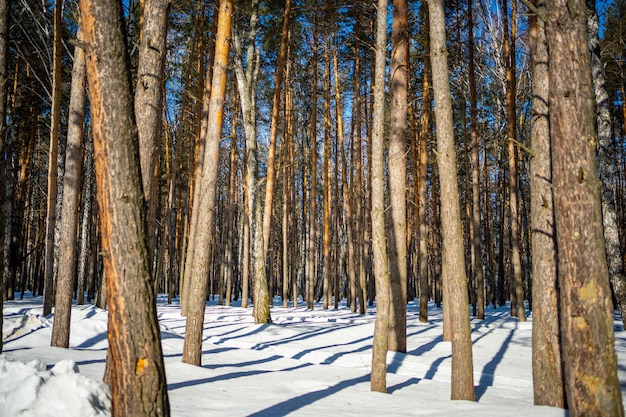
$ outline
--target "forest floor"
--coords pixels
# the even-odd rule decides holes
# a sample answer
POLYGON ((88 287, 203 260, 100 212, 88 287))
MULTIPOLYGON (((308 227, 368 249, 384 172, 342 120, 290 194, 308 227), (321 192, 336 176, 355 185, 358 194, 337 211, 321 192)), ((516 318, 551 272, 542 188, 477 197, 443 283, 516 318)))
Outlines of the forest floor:
MULTIPOLYGON (((523 324, 510 316, 508 307, 487 307, 485 320, 472 320, 473 359, 476 402, 450 401, 451 344, 442 340, 442 310, 430 304, 428 323, 419 322, 416 302, 409 303, 407 317, 408 354, 390 352, 388 356, 388 394, 374 393, 368 389, 375 310, 371 307, 366 315, 358 315, 342 304, 336 309, 323 310, 320 305, 309 311, 302 302, 295 308, 284 309, 280 298, 276 298, 271 312, 274 325, 254 325, 250 308, 218 306, 216 302, 208 302, 206 307, 202 367, 181 363, 185 324, 177 300, 168 306, 165 296, 158 296, 158 310, 172 416, 187 417, 213 416, 423 416, 567 416, 565 410, 533 406, 531 355, 532 318, 523 324)), ((18 416, 108 416, 110 403, 108 388, 102 383, 107 347, 106 334, 107 312, 92 305, 73 306, 70 349, 50 348, 52 316, 42 317, 42 298, 26 295, 24 299, 6 302, 4 306, 4 352, 0 357, 0 415, 7 417, 18 416)), ((617 316, 614 324, 622 395, 626 394, 626 333, 617 316)))

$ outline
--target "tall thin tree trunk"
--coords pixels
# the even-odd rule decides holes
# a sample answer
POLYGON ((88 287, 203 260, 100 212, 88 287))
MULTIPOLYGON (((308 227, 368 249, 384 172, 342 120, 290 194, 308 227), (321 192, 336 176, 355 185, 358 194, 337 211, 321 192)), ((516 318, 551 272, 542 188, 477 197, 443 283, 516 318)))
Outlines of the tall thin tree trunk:
POLYGON ((260 197, 260 184, 258 176, 258 149, 256 133, 256 98, 255 87, 258 74, 260 57, 255 43, 257 30, 259 0, 253 0, 251 7, 250 23, 247 35, 246 65, 245 72, 243 66, 243 49, 237 28, 232 31, 233 40, 236 51, 235 69, 243 117, 243 121, 246 138, 246 153, 248 205, 250 224, 252 269, 253 273, 253 316, 256 324, 271 323, 270 307, 272 302, 269 291, 266 277, 265 258, 263 248, 263 209, 260 197))
POLYGON ((45 261, 43 307, 43 315, 49 315, 52 311, 54 280, 54 256, 57 196, 59 139, 60 133, 60 109, 62 74, 62 1, 55 1, 54 12, 54 28, 52 94, 51 123, 49 148, 48 171, 46 235, 45 244, 45 261))
POLYGON ((484 319, 485 293, 483 270, 482 251, 483 244, 482 239, 480 198, 480 174, 479 159, 480 143, 478 135, 477 104, 476 79, 474 56, 474 38, 473 7, 473 0, 468 0, 468 21, 469 43, 469 73, 470 95, 471 151, 472 173, 471 171, 472 194, 472 222, 473 226, 472 247, 471 253, 472 269, 474 275, 477 311, 477 319, 484 319))
MULTIPOLYGON (((549 88, 548 53, 545 35, 545 22, 533 15, 530 24, 530 43, 532 63, 533 111, 531 126, 531 145, 534 154, 530 163, 531 213, 532 288, 533 312, 532 343, 534 404, 564 408, 566 406, 561 355, 561 346, 559 324, 559 291, 557 282, 556 255, 556 239, 554 225, 554 213, 552 185, 552 176, 548 104, 549 88)), ((535 6, 545 14, 546 0, 534 0, 535 6)))
POLYGON ((335 95, 337 122, 337 130, 339 141, 339 147, 341 167, 343 208, 345 214, 347 249, 347 266, 349 295, 350 307, 352 312, 356 312, 356 287, 357 289, 355 264, 354 259, 355 255, 354 246, 353 218, 352 207, 352 196, 349 189, 347 175, 347 164, 345 150, 345 143, 343 122, 341 96, 339 85, 338 52, 336 46, 333 50, 333 69, 335 81, 335 95))
POLYGON ((454 141, 451 96, 450 92, 447 56, 445 18, 443 0, 429 0, 429 7, 432 73, 435 104, 435 115, 437 131, 437 159, 439 168, 441 197, 441 223, 443 244, 442 249, 442 278, 444 282, 444 291, 445 309, 449 309, 450 313, 452 338, 452 378, 451 396, 452 400, 474 400, 472 346, 469 320, 467 283, 460 213, 456 153, 454 141))
POLYGON ((93 280, 93 274, 88 274, 88 251, 90 241, 96 237, 90 235, 90 229, 92 212, 93 186, 92 188, 93 174, 93 139, 87 138, 85 148, 85 165, 83 182, 81 219, 80 242, 80 249, 78 258, 77 299, 77 305, 84 305, 84 290, 86 286, 88 294, 88 302, 91 301, 89 295, 92 288, 88 283, 93 280))
POLYGON ((147 212, 148 248, 151 263, 154 255, 158 196, 159 161, 158 148, 161 140, 162 128, 161 118, 162 114, 164 65, 165 65, 167 23, 169 4, 170 0, 140 0, 140 38, 136 88, 135 93, 135 111, 139 140, 140 163, 144 197, 146 201, 147 212))
POLYGON ((317 194, 316 190, 317 186, 317 73, 318 63, 317 14, 314 10, 313 34, 312 83, 312 103, 311 125, 310 129, 311 135, 311 169, 310 173, 311 177, 310 194, 309 198, 310 202, 309 217, 310 217, 309 234, 307 253, 307 274, 308 278, 307 307, 312 310, 314 306, 316 277, 317 278, 315 265, 317 245, 317 224, 316 219, 317 211, 316 204, 317 194))
POLYGON ((366 301, 367 285, 364 258, 364 248, 363 235, 364 231, 363 212, 363 182, 362 143, 363 139, 362 134, 362 110, 361 87, 361 66, 360 30, 359 19, 356 19, 356 26, 355 30, 356 34, 354 50, 355 51, 354 72, 355 106, 355 134, 353 140, 353 145, 355 153, 355 198, 356 202, 355 207, 355 240, 356 266, 358 273, 358 310, 360 314, 366 314, 366 301))
POLYGON ((391 98, 389 136, 389 184, 391 225, 393 225, 393 233, 390 233, 388 246, 389 256, 389 266, 391 289, 389 343, 389 350, 400 352, 406 352, 406 315, 407 293, 407 254, 406 181, 407 169, 405 144, 407 135, 408 97, 408 5, 407 0, 393 0, 392 49, 390 71, 390 82, 391 98))
POLYGON ((605 72, 600 56, 600 48, 598 34, 598 16, 595 9, 595 2, 588 1, 591 12, 588 18, 588 40, 591 53, 591 62, 592 76, 595 96, 598 142, 598 177, 601 183, 602 215, 606 245, 607 262, 610 280, 623 323, 626 323, 626 279, 624 272, 616 217, 616 198, 613 183, 616 177, 616 171, 612 159, 614 151, 613 138, 611 134, 611 118, 609 106, 610 101, 606 88, 605 72))
POLYGON ((291 0, 285 0, 285 6, 281 36, 281 41, 274 79, 274 90, 272 110, 267 166, 267 171, 264 208, 263 221, 263 245, 264 251, 266 258, 268 251, 272 212, 274 183, 276 174, 275 163, 276 145, 278 133, 281 99, 282 86, 287 54, 291 7, 291 0))
MULTIPOLYGON (((0 0, 0 173, 5 179, 5 167, 4 160, 6 131, 7 95, 8 80, 7 63, 8 39, 9 0, 0 0)), ((4 292, 4 267, 6 260, 4 256, 5 238, 0 236, 0 312, 3 312, 4 292)), ((5 225, 5 204, 10 204, 4 197, 5 193, 6 181, 2 181, 0 188, 0 195, 4 199, 0 206, 0 230, 4 235, 5 225)), ((3 322, 3 314, 0 314, 0 328, 2 328, 3 322)), ((3 343, 0 336, 0 353, 2 353, 3 347, 3 343)))
POLYGON ((516 154, 517 136, 516 95, 516 49, 515 45, 517 33, 517 0, 512 0, 511 25, 511 31, 509 35, 507 0, 503 3, 504 29, 504 44, 506 71, 507 134, 509 176, 510 228, 511 250, 511 260, 513 271, 513 286, 510 290, 514 295, 517 306, 511 305, 511 309, 521 322, 526 321, 524 302, 524 290, 521 266, 520 247, 518 188, 517 182, 518 172, 518 167, 516 154))
POLYGON ((196 183, 193 210, 200 211, 196 233, 190 236, 190 246, 195 248, 193 260, 189 267, 190 289, 188 304, 185 340, 183 351, 183 362, 197 365, 201 364, 204 315, 207 292, 207 276, 211 268, 211 261, 208 251, 214 233, 216 193, 224 101, 225 96, 233 5, 231 0, 220 0, 216 37, 215 58, 213 65, 211 96, 207 107, 209 112, 203 115, 201 141, 205 142, 204 155, 196 170, 196 183))
POLYGON ((431 88, 430 84, 431 74, 429 20, 428 6, 423 2, 421 8, 423 9, 425 34, 423 39, 424 45, 424 69, 422 98, 423 96, 422 113, 420 119, 419 149, 418 194, 419 225, 419 318, 421 322, 428 322, 428 303, 429 299, 428 282, 428 260, 429 256, 428 241, 428 195, 427 190, 428 156, 428 141, 431 94, 431 88))
MULTIPOLYGON (((53 346, 69 348, 72 296, 76 272, 78 213, 76 209, 80 204, 79 199, 83 175, 83 136, 85 116, 86 77, 85 56, 82 46, 75 46, 70 99, 67 139, 63 199, 61 217, 61 236, 59 248, 59 259, 54 321, 51 344, 53 346)), ((82 44, 82 30, 80 17, 77 35, 78 44, 82 44)))
POLYGON ((587 6, 584 0, 554 0, 546 3, 546 27, 550 64, 550 127, 552 154, 553 182, 558 258, 557 272, 561 298, 560 309, 562 350, 567 401, 571 416, 592 415, 624 416, 622 397, 618 376, 613 325, 613 312, 603 232, 599 181, 596 176, 595 156, 593 93, 591 87, 590 55, 587 43, 587 6))
POLYGON ((384 164, 384 122, 385 114, 384 109, 385 75, 387 43, 386 33, 387 23, 387 0, 377 0, 377 17, 375 55, 375 71, 373 93, 374 97, 372 139, 372 205, 371 209, 372 223, 372 245, 376 291, 376 317, 372 350, 371 391, 387 392, 386 381, 386 358, 388 349, 390 314, 391 288, 388 257, 387 253, 384 202, 385 187, 384 164))
POLYGON ((147 249, 147 241, 138 158, 138 140, 133 112, 133 101, 129 62, 124 40, 121 4, 115 1, 80 0, 80 13, 83 20, 85 43, 90 46, 86 52, 87 70, 96 156, 97 189, 102 235, 102 249, 107 279, 109 312, 108 329, 110 379, 112 396, 112 414, 122 416, 169 416, 169 403, 156 309, 156 296, 150 280, 150 265, 147 249))
POLYGON ((330 33, 326 34, 327 41, 324 56, 325 65, 324 80, 324 144, 323 167, 323 200, 324 204, 323 209, 322 269, 323 287, 323 308, 328 309, 332 298, 331 283, 331 278, 333 274, 331 270, 331 215, 331 197, 330 170, 331 148, 331 139, 330 100, 330 33))

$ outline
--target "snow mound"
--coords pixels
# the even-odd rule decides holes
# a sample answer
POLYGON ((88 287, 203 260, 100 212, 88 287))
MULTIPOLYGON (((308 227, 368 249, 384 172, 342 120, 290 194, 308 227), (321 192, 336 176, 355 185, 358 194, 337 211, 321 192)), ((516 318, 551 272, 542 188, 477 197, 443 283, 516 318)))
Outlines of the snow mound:
POLYGON ((15 319, 5 318, 2 329, 3 339, 6 342, 16 339, 42 327, 51 327, 49 320, 44 317, 28 312, 28 313, 15 319))
POLYGON ((106 384, 81 375, 75 362, 71 360, 60 360, 51 370, 46 370, 46 365, 42 361, 36 360, 29 362, 12 361, 0 356, 0 415, 6 417, 110 417, 110 390, 106 384))

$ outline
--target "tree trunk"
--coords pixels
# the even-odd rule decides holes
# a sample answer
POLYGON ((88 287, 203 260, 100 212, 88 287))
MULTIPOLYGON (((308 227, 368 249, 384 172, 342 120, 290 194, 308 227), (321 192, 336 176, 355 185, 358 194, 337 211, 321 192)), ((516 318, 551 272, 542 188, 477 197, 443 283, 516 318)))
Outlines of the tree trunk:
MULTIPOLYGON (((51 342, 52 346, 68 348, 69 344, 72 298, 74 283, 76 276, 77 236, 79 197, 82 184, 83 146, 83 136, 85 116, 86 76, 84 49, 80 46, 75 46, 69 112, 63 198, 61 218, 61 236, 59 248, 59 259, 54 321, 51 342)), ((82 44, 82 31, 80 17, 77 38, 78 43, 82 44)))
POLYGON ((429 0, 429 7, 432 72, 435 103, 435 114, 437 133, 437 159, 439 168, 441 197, 441 223, 443 244, 442 251, 442 276, 444 283, 444 291, 445 309, 449 309, 450 313, 452 338, 452 378, 451 399, 456 400, 474 400, 472 348, 468 308, 467 284, 460 214, 456 154, 454 141, 451 96, 450 92, 443 0, 429 0))
POLYGON ((247 39, 246 64, 245 73, 243 66, 243 49, 237 28, 233 28, 232 35, 236 51, 235 72, 240 98, 246 142, 246 151, 248 206, 250 225, 252 270, 253 274, 253 316, 256 324, 271 323, 270 309, 271 301, 266 277, 265 258, 263 248, 263 209, 260 198, 260 182, 258 178, 258 150, 256 132, 256 95, 254 90, 258 74, 260 57, 255 44, 258 16, 258 0, 253 0, 251 7, 251 13, 247 39))
POLYGON ((54 280, 54 254, 57 198, 59 140, 60 132, 60 108, 62 76, 62 2, 55 2, 54 13, 54 35, 53 54, 52 97, 51 122, 48 167, 47 206, 46 236, 45 243, 45 261, 43 307, 43 315, 49 315, 52 311, 54 280))
POLYGON ((376 317, 372 350, 371 391, 387 392, 386 381, 386 358, 388 349, 390 314, 390 304, 391 286, 386 241, 386 234, 384 208, 385 181, 384 170, 384 120, 385 114, 384 107, 386 54, 387 0, 378 0, 377 7, 377 22, 375 56, 375 72, 373 96, 374 100, 372 138, 372 205, 371 209, 372 223, 372 245, 376 291, 376 317))
POLYGON ((600 57, 600 48, 598 34, 598 16, 595 10, 595 2, 587 1, 592 11, 588 18, 588 41, 591 52, 591 64, 593 84, 593 89, 595 96, 598 143, 598 175, 601 185, 602 215, 606 245, 607 263, 610 280, 623 323, 626 323, 626 278, 624 274, 617 221, 615 188, 613 184, 616 177, 616 171, 612 159, 615 149, 611 132, 611 118, 609 105, 610 101, 606 88, 606 83, 604 67, 600 57))
POLYGON ((355 240, 356 266, 358 273, 358 310, 360 314, 366 314, 366 297, 367 285, 364 258, 364 248, 363 235, 364 231, 363 212, 363 193, 362 132, 361 68, 360 31, 359 19, 356 19, 355 33, 356 32, 354 51, 355 49, 354 74, 355 104, 355 135, 353 141, 355 156, 355 198, 356 202, 355 207, 355 240))
POLYGON ((233 6, 231 0, 221 0, 219 9, 216 38, 215 54, 211 84, 211 94, 209 104, 203 106, 209 110, 202 120, 203 125, 201 139, 205 144, 202 162, 196 169, 196 181, 193 210, 199 211, 196 233, 189 237, 189 248, 195 248, 193 262, 189 265, 190 289, 188 302, 185 341, 183 351, 183 362, 200 366, 202 353, 202 338, 207 290, 207 280, 211 267, 209 248, 214 231, 215 219, 216 190, 218 173, 219 157, 227 74, 233 6))
POLYGON ((314 308, 315 290, 316 279, 317 277, 315 265, 317 242, 317 226, 316 217, 317 211, 316 204, 317 194, 316 190, 317 186, 317 70, 318 62, 317 17, 317 13, 314 12, 313 32, 312 85, 312 94, 311 135, 311 176, 309 214, 310 219, 309 232, 309 237, 307 246, 307 275, 309 280, 308 284, 307 299, 307 308, 311 310, 314 308))
POLYGON ((568 406, 572 416, 591 415, 624 416, 622 397, 618 378, 613 325, 613 308, 610 291, 601 213, 600 184, 596 176, 595 155, 593 93, 591 89, 590 53, 587 44, 587 8, 584 0, 555 0, 545 4, 548 20, 546 27, 550 64, 550 128, 552 152, 553 181, 558 257, 558 281, 561 295, 560 308, 565 382, 568 406))
POLYGON ((121 3, 114 1, 80 0, 80 11, 83 21, 85 44, 89 45, 86 56, 96 157, 97 189, 102 235, 102 249, 107 280, 109 314, 108 331, 111 376, 112 414, 120 416, 169 416, 169 404, 156 310, 156 298, 150 278, 150 267, 147 250, 147 241, 138 160, 138 140, 133 113, 133 100, 129 74, 129 64, 124 39, 121 3))
POLYGON ((334 275, 331 270, 331 214, 331 192, 330 175, 331 141, 330 98, 330 33, 326 34, 327 39, 324 57, 325 63, 324 86, 324 144, 323 167, 323 237, 322 256, 323 300, 323 309, 328 309, 332 298, 332 284, 331 278, 334 275))
POLYGON ((93 281, 93 274, 88 274, 88 249, 90 240, 96 239, 89 234, 90 229, 92 212, 92 199, 93 189, 92 185, 93 173, 93 142, 91 138, 87 138, 87 142, 85 146, 86 157, 83 182, 81 219, 80 242, 80 250, 78 258, 77 297, 77 305, 84 305, 84 290, 86 286, 88 294, 88 302, 92 301, 89 295, 93 291, 91 285, 87 284, 93 281))
POLYGON ((408 96, 408 9, 407 0, 393 0, 392 29, 392 49, 390 71, 391 95, 389 137, 389 176, 390 212, 393 231, 390 235, 388 244, 390 281, 391 287, 389 343, 389 350, 406 353, 406 315, 407 293, 407 254, 406 181, 407 169, 405 143, 407 136, 408 96))
POLYGON ((162 131, 161 115, 162 115, 164 65, 165 61, 168 10, 170 0, 140 0, 141 26, 137 74, 137 82, 135 92, 135 111, 139 140, 139 154, 144 197, 146 201, 147 209, 148 250, 150 262, 153 258, 155 246, 156 220, 158 197, 159 160, 158 149, 160 143, 162 131))
POLYGON ((515 45, 517 33, 517 0, 512 0, 511 31, 509 35, 507 0, 503 0, 504 32, 504 43, 506 74, 507 134, 509 176, 510 228, 511 250, 511 260, 513 271, 513 287, 509 290, 515 294, 513 298, 518 305, 511 305, 511 309, 521 322, 526 321, 524 302, 524 290, 521 266, 520 247, 518 188, 517 182, 518 168, 516 155, 517 133, 516 102, 516 50, 515 45))
POLYGON ((281 92, 287 53, 290 22, 291 6, 291 0, 285 0, 285 6, 281 36, 281 41, 274 79, 274 91, 273 100, 268 154, 267 169, 263 223, 263 245, 266 258, 269 246, 269 238, 271 223, 273 200, 273 192, 276 173, 275 164, 276 145, 278 133, 281 99, 281 92))
MULTIPOLYGON (((545 35, 545 22, 531 14, 530 31, 530 43, 532 63, 533 109, 531 125, 531 143, 533 154, 530 164, 531 212, 532 289, 533 311, 532 343, 534 404, 565 408, 565 401, 558 311, 559 295, 556 272, 556 239, 554 227, 551 156, 548 106, 549 86, 548 53, 545 35)), ((535 0, 535 6, 545 14, 546 0, 535 0)))
MULTIPOLYGON (((9 8, 10 0, 0 0, 0 173, 5 179, 5 165, 4 160, 6 129, 7 98, 8 76, 7 72, 8 30, 9 8)), ((4 236, 0 238, 0 312, 3 312, 4 292, 4 268, 6 260, 4 254, 5 241, 4 236)), ((0 188, 0 194, 3 198, 3 202, 0 205, 0 230, 4 235, 5 225, 5 205, 10 203, 4 199, 5 191, 6 181, 2 181, 0 188)), ((0 337, 0 354, 3 350, 3 346, 2 337, 0 337)), ((3 322, 3 314, 0 314, 0 329, 2 328, 3 322)))
POLYGON ((341 101, 341 95, 339 85, 338 52, 336 46, 333 50, 333 70, 335 81, 335 95, 337 122, 337 131, 339 140, 339 144, 342 183, 341 186, 343 201, 343 208, 345 215, 346 230, 347 250, 347 257, 346 261, 347 265, 350 308, 352 312, 356 312, 356 287, 357 289, 355 264, 354 259, 355 255, 354 246, 353 218, 352 207, 352 196, 349 189, 347 175, 347 164, 345 150, 345 141, 343 129, 343 107, 341 101))
POLYGON ((422 92, 423 97, 422 112, 420 119, 419 149, 418 194, 419 224, 419 320, 424 323, 428 321, 428 303, 429 299, 428 278, 428 260, 429 256, 428 243, 428 199, 427 186, 428 164, 428 138, 430 121, 429 121, 431 101, 431 88, 430 84, 431 74, 429 20, 428 8, 427 3, 422 3, 424 22, 425 35, 423 39, 425 52, 424 61, 423 91, 422 92))
POLYGON ((479 158, 480 144, 478 134, 477 105, 476 76, 474 58, 474 38, 473 7, 473 0, 468 0, 468 21, 469 43, 469 75, 470 93, 471 155, 472 169, 471 173, 472 193, 472 218, 473 230, 471 255, 472 269, 474 275, 477 311, 476 317, 484 320, 485 292, 483 271, 482 250, 483 245, 482 238, 480 196, 480 175, 479 158))

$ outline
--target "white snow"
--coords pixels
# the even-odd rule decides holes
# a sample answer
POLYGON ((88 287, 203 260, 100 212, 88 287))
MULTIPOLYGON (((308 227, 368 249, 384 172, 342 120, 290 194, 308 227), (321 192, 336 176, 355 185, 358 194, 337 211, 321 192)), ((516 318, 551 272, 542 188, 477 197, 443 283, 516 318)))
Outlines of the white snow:
MULTIPOLYGON (((531 358, 532 321, 520 323, 509 315, 507 307, 486 309, 486 320, 472 320, 472 330, 476 402, 450 401, 451 344, 442 340, 442 311, 431 304, 428 323, 419 323, 416 304, 409 304, 407 326, 408 354, 389 352, 387 381, 390 394, 372 393, 368 387, 375 309, 362 316, 352 312, 343 304, 337 309, 323 310, 320 305, 311 311, 302 303, 296 308, 283 309, 280 298, 274 299, 273 325, 254 325, 249 308, 217 306, 215 301, 206 305, 202 367, 181 363, 185 321, 180 315, 178 300, 169 306, 164 297, 159 297, 158 308, 172 416, 189 417, 214 416, 384 416, 567 416, 563 409, 533 406, 531 358)), ((26 295, 23 300, 4 302, 4 352, 0 357, 0 417, 29 416, 97 417, 110 415, 110 395, 108 387, 101 382, 106 358, 106 312, 91 305, 73 306, 70 349, 50 348, 52 316, 42 317, 42 298, 26 295)), ((626 386, 626 335, 620 321, 615 320, 616 345, 623 396, 626 386)))

